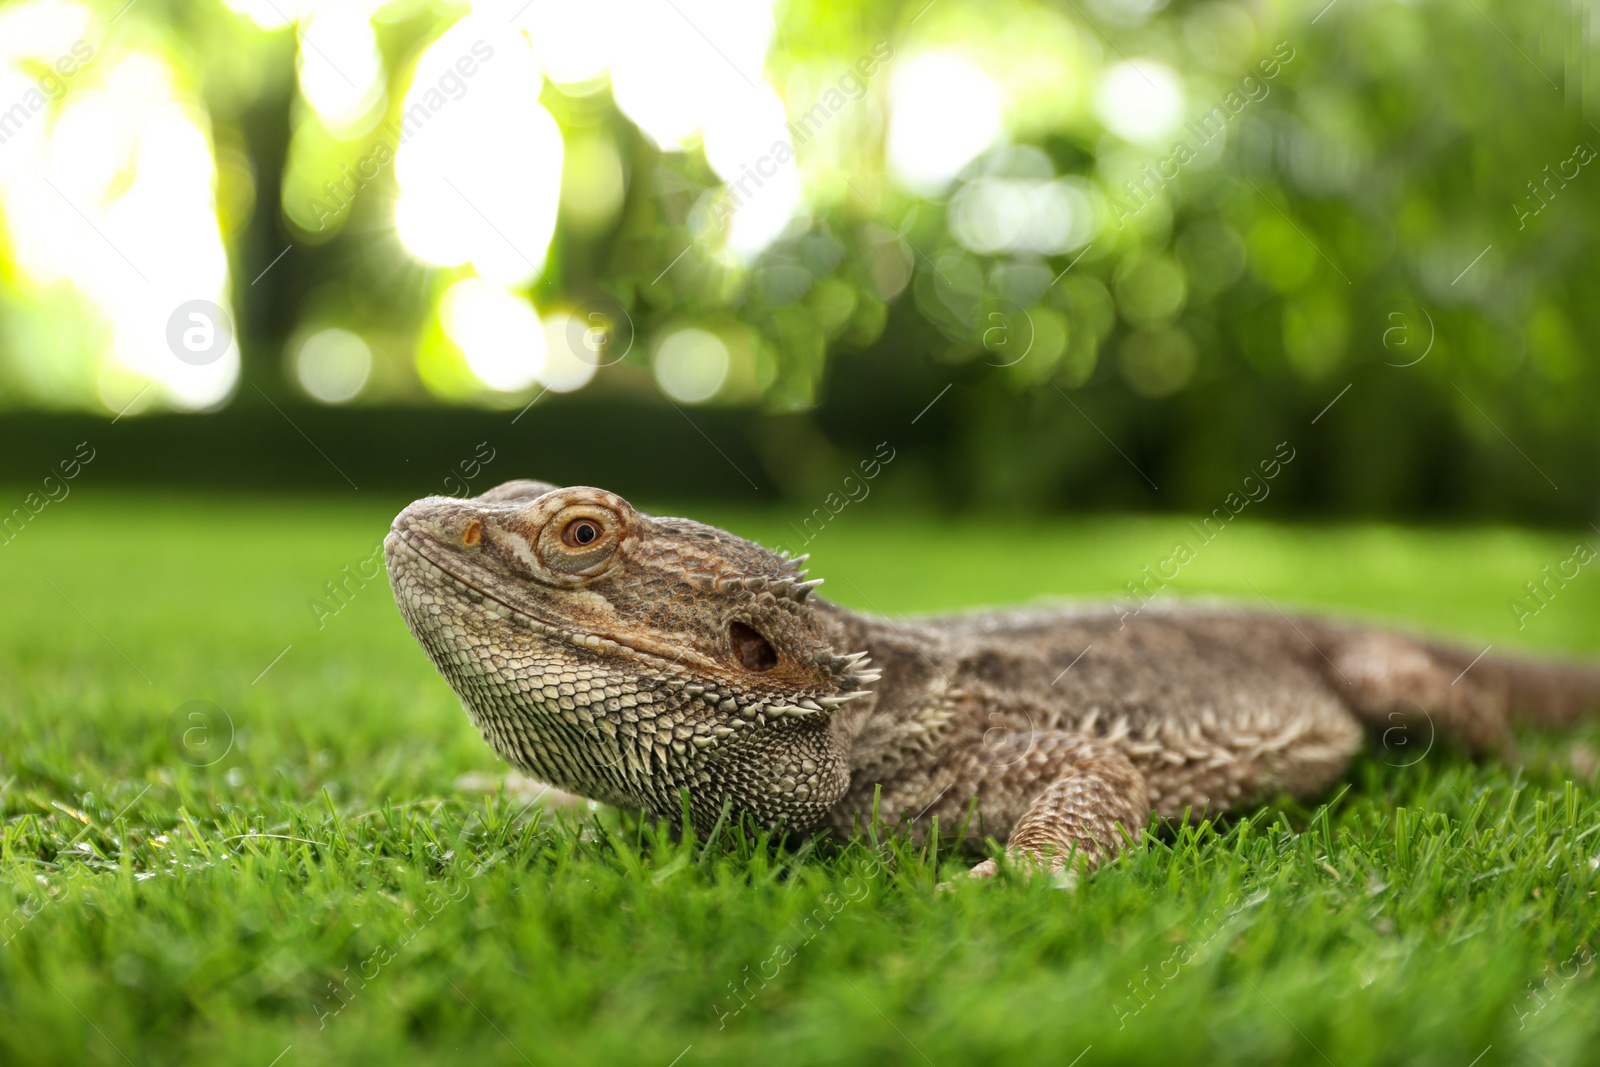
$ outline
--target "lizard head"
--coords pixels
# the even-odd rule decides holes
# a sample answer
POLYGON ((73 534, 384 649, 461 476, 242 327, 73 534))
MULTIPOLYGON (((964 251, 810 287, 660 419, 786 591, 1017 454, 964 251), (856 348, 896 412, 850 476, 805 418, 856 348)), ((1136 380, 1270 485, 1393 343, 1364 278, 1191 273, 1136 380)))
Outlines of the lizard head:
POLYGON ((385 545, 391 583, 406 624, 463 701, 476 726, 503 757, 555 786, 601 801, 677 819, 687 788, 694 823, 708 827, 728 802, 734 811, 803 831, 815 826, 848 785, 848 738, 833 712, 878 678, 861 654, 841 654, 831 607, 815 599, 797 561, 710 526, 683 519, 651 517, 606 490, 517 480, 470 499, 431 497, 412 503, 395 520, 385 545))

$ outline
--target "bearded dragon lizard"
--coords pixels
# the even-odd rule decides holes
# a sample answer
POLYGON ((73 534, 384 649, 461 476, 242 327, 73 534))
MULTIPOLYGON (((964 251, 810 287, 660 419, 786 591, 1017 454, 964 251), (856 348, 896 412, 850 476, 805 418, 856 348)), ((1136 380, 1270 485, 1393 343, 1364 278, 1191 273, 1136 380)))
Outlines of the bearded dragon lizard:
MULTIPOLYGON (((1472 655, 1426 640, 1357 624, 1219 607, 1149 607, 1132 618, 1108 608, 1054 608, 899 621, 861 615, 815 596, 802 561, 688 519, 651 517, 605 490, 521 480, 468 499, 428 496, 396 517, 384 546, 392 588, 409 628, 495 751, 520 769, 568 792, 676 822, 684 810, 701 833, 728 810, 797 833, 849 830, 876 816, 906 816, 914 838, 930 823, 965 826, 967 847, 1004 834, 1005 857, 1025 870, 1088 869, 1136 842, 1153 819, 1225 811, 1280 796, 1312 799, 1337 780, 1369 731, 1405 730, 1419 746, 1435 732, 1471 751, 1509 751, 1509 714, 1552 725, 1574 721, 1600 699, 1600 667, 1472 655)), ((999 870, 992 857, 971 870, 982 878, 999 870)))

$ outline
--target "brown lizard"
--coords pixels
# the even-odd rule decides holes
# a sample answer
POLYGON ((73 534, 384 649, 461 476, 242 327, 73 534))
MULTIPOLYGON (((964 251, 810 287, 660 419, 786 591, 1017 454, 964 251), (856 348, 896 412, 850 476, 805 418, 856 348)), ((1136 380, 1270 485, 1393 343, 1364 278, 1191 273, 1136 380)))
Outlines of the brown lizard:
MULTIPOLYGON (((1508 715, 1549 724, 1572 722, 1600 699, 1600 667, 1472 655, 1428 640, 1357 624, 1220 607, 1148 607, 1134 617, 1108 609, 1055 608, 900 621, 864 616, 814 596, 798 560, 690 519, 649 517, 602 489, 514 480, 472 499, 429 497, 409 506, 395 519, 384 549, 401 615, 492 747, 515 766, 561 790, 676 821, 687 791, 691 823, 705 833, 724 810, 801 833, 830 829, 845 833, 875 816, 907 819, 914 836, 931 823, 967 826, 965 845, 1005 834, 1007 855, 1026 869, 1098 865, 1138 839, 1153 818, 1220 812, 1279 796, 1315 798, 1341 775, 1368 731, 1403 731, 1418 745, 1438 734, 1473 752, 1509 751, 1508 715)), ((997 872, 991 858, 972 869, 980 877, 997 872)))

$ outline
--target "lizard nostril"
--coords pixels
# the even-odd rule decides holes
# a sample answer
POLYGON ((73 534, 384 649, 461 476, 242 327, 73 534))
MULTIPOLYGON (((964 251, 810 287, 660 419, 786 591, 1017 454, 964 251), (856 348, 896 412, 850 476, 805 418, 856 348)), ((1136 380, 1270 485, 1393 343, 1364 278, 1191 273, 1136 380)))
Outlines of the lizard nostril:
POLYGON ((461 536, 462 542, 469 546, 475 546, 481 541, 482 535, 482 526, 481 522, 477 520, 472 520, 464 530, 461 536))

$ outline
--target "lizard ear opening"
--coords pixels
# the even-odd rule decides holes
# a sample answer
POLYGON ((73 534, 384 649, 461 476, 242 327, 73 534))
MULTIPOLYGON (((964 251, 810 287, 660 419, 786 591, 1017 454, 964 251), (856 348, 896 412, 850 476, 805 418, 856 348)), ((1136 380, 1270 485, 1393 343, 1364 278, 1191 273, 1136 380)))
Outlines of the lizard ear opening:
POLYGON ((776 652, 766 638, 749 625, 741 622, 732 622, 729 633, 731 646, 735 657, 742 667, 753 672, 764 672, 775 668, 778 660, 776 652))

